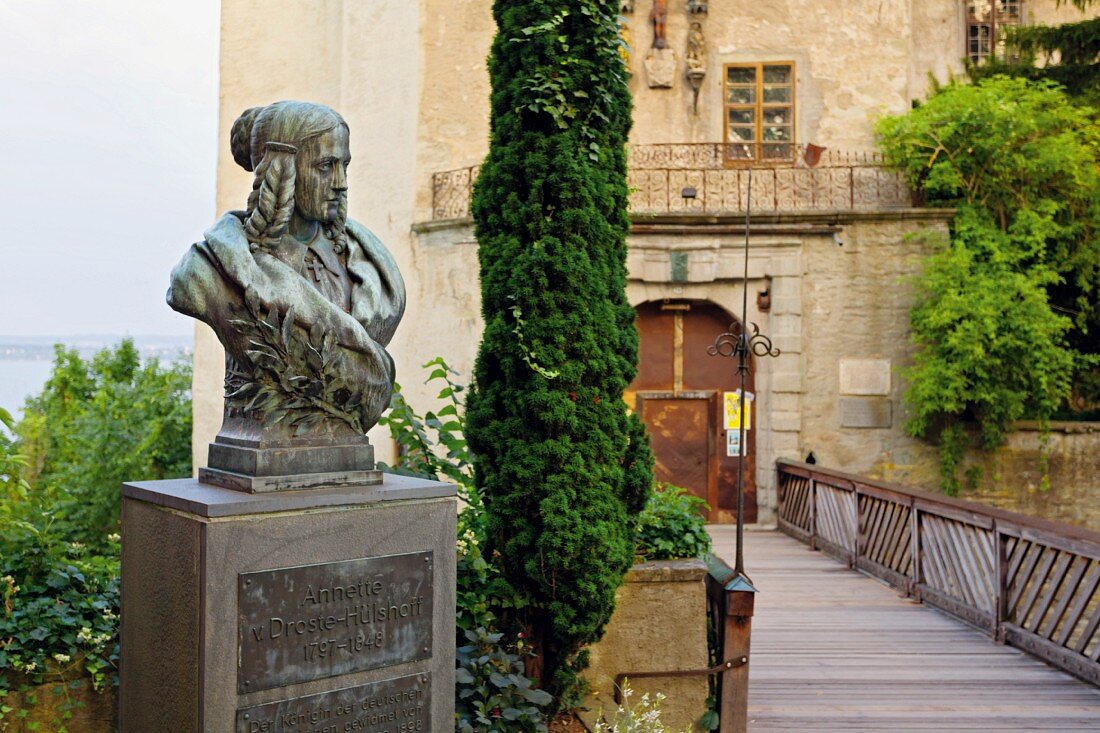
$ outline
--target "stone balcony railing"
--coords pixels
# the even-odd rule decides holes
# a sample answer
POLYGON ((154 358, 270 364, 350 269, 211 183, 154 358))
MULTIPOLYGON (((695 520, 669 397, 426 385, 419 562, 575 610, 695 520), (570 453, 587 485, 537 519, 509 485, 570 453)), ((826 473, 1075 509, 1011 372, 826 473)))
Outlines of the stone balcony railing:
MULTIPOLYGON (((630 187, 630 212, 637 215, 732 214, 744 212, 750 169, 752 173, 752 213, 765 214, 835 211, 864 211, 913 207, 915 200, 902 174, 886 169, 879 154, 824 150, 810 146, 799 146, 794 159, 775 164, 752 164, 730 159, 737 146, 715 143, 631 145, 628 160, 628 183, 630 187)), ((433 174, 432 181, 432 220, 458 219, 468 217, 472 185, 478 174, 478 165, 433 174)))

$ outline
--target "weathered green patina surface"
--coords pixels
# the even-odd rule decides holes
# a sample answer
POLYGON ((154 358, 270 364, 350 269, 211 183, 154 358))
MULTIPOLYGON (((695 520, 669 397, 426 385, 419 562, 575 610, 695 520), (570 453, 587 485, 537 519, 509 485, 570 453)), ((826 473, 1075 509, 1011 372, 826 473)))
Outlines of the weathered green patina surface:
POLYGON ((232 141, 234 160, 256 176, 246 210, 227 213, 191 248, 173 272, 167 298, 170 307, 211 325, 226 351, 225 419, 203 479, 249 492, 370 481, 374 455, 364 436, 388 406, 394 379, 394 363, 386 349, 405 308, 405 285, 390 252, 370 231, 346 217, 347 167, 351 160, 348 126, 336 112, 320 104, 286 101, 248 110, 233 124, 232 141))

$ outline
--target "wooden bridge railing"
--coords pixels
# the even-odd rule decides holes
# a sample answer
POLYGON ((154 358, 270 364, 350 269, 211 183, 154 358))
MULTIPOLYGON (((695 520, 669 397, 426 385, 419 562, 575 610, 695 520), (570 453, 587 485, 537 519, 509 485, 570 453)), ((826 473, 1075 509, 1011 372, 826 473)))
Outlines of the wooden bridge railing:
POLYGON ((1100 533, 1069 525, 1052 522, 801 463, 781 461, 777 463, 780 530, 860 570, 880 578, 913 597, 943 609, 993 636, 995 640, 1013 645, 1098 686, 1100 680, 1100 533))

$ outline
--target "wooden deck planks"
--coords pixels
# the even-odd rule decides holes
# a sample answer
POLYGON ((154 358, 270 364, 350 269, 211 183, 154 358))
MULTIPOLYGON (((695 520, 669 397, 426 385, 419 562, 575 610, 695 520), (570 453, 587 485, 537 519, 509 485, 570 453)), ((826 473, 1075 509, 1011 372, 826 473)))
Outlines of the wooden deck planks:
MULTIPOLYGON (((1100 731, 1100 691, 1012 647, 995 645, 989 638, 946 614, 900 596, 898 592, 778 532, 747 532, 745 567, 759 591, 753 623, 749 710, 751 733, 778 731, 835 731, 888 733, 892 731, 1100 731)), ((734 527, 710 526, 716 552, 732 565, 734 560, 734 527)))

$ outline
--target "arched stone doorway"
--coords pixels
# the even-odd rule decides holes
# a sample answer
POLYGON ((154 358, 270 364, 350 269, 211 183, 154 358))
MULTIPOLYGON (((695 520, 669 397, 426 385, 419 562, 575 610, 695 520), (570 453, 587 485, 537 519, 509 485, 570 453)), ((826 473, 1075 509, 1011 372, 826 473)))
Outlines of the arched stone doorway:
MULTIPOLYGON (((656 479, 682 486, 709 503, 709 522, 728 523, 735 521, 738 461, 745 460, 745 522, 756 522, 755 443, 756 422, 753 418, 744 440, 743 457, 739 455, 733 440, 737 431, 727 431, 724 416, 724 395, 738 389, 736 366, 732 359, 707 355, 707 347, 736 320, 722 308, 708 301, 681 300, 643 303, 635 309, 640 341, 639 374, 627 390, 626 399, 648 426, 654 453, 656 479)), ((752 363, 746 377, 746 392, 754 393, 752 363)))

